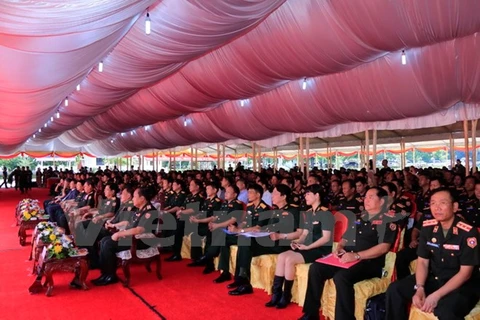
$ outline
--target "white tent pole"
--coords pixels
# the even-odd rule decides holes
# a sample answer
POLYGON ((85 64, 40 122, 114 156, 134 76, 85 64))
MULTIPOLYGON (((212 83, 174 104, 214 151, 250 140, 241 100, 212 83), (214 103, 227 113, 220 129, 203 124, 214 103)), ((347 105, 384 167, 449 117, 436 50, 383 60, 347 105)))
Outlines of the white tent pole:
POLYGON ((273 148, 274 158, 274 170, 276 170, 278 166, 278 152, 277 147, 275 147, 273 148))
POLYGON ((450 156, 451 168, 452 170, 455 166, 455 155, 454 142, 453 133, 450 133, 450 156))
POLYGON ((472 174, 476 172, 477 164, 476 166, 477 159, 476 140, 476 135, 477 125, 478 119, 474 119, 473 121, 472 119, 472 174))
POLYGON ((305 179, 309 176, 310 156, 309 158, 310 148, 310 143, 309 137, 306 137, 306 169, 304 175, 305 175, 305 179))
POLYGON ((469 149, 469 144, 468 125, 468 120, 465 119, 463 123, 464 131, 465 152, 465 162, 466 176, 468 176, 470 171, 469 149))
POLYGON ((365 162, 364 162, 366 167, 368 168, 369 160, 369 150, 370 152, 369 145, 369 130, 366 130, 365 133, 365 162))
POLYGON ((194 161, 193 146, 191 146, 190 151, 190 169, 192 169, 193 171, 194 167, 194 161))
POLYGON ((226 145, 224 144, 222 144, 222 169, 225 170, 225 166, 226 154, 225 155, 226 149, 226 145))
POLYGON ((252 163, 252 167, 253 171, 256 171, 256 147, 254 142, 252 142, 252 158, 253 156, 252 163))
POLYGON ((373 129, 372 147, 373 157, 372 155, 373 161, 373 171, 376 172, 377 152, 376 154, 377 148, 377 129, 373 129))

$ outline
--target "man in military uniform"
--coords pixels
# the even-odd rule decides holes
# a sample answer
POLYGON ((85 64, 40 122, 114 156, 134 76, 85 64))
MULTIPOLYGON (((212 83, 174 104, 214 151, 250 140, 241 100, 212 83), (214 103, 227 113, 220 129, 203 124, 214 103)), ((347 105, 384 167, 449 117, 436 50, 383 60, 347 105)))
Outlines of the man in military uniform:
MULTIPOLYGON (((218 182, 206 182, 205 187, 207 198, 203 203, 201 209, 201 213, 197 216, 194 215, 190 216, 190 223, 195 224, 197 227, 198 232, 194 231, 191 237, 192 246, 192 250, 200 251, 202 257, 187 265, 192 267, 199 266, 204 266, 207 262, 207 260, 201 260, 204 256, 201 245, 201 238, 206 236, 204 252, 206 253, 211 244, 212 238, 212 234, 208 228, 208 224, 216 219, 214 214, 220 210, 222 205, 222 200, 217 195, 219 188, 218 182), (197 248, 193 247, 197 246, 197 248)), ((214 271, 213 260, 207 267, 204 273, 210 273, 214 271)))
POLYGON ((343 196, 341 192, 342 186, 341 188, 340 181, 338 180, 332 180, 330 186, 330 191, 327 196, 326 199, 328 202, 330 210, 338 210, 339 202, 340 198, 343 196))
MULTIPOLYGON (((199 209, 202 207, 204 199, 201 193, 201 188, 202 184, 201 181, 195 179, 190 181, 189 188, 190 194, 185 198, 185 202, 177 208, 176 212, 177 226, 175 233, 173 248, 173 255, 165 261, 179 261, 182 259, 181 250, 185 233, 185 228, 191 214, 199 214, 199 209)), ((196 260, 202 256, 202 250, 201 246, 195 245, 192 242, 191 253, 191 259, 196 260)))
POLYGON ((339 198, 339 202, 336 210, 340 211, 341 210, 348 210, 354 213, 358 217, 363 210, 364 209, 363 198, 355 197, 355 193, 356 187, 354 181, 350 179, 348 179, 342 182, 342 188, 343 196, 339 198))
MULTIPOLYGON (((182 180, 176 179, 172 183, 172 189, 173 193, 166 201, 166 206, 163 212, 165 214, 171 214, 176 220, 176 214, 179 209, 184 205, 186 198, 186 194, 183 188, 183 184, 182 180)), ((166 239, 175 234, 176 230, 164 230, 164 238, 166 239)), ((165 260, 167 261, 180 261, 182 256, 174 254, 170 257, 165 260)), ((173 249, 174 248, 170 244, 165 247, 173 249)), ((177 228, 178 226, 178 220, 177 222, 177 228)))
POLYGON ((212 245, 206 249, 206 253, 202 258, 198 260, 198 263, 206 266, 203 272, 205 274, 211 273, 213 265, 214 258, 220 255, 218 267, 218 269, 222 272, 220 276, 213 281, 216 283, 220 283, 231 280, 231 276, 229 270, 230 250, 230 246, 237 244, 237 235, 226 234, 224 230, 230 226, 234 226, 244 220, 244 203, 240 201, 236 198, 240 192, 236 184, 226 186, 224 195, 225 199, 218 211, 214 211, 214 215, 212 221, 208 224, 209 229, 212 234, 212 245), (227 246, 228 250, 224 250, 221 256, 220 253, 223 246, 227 246))
MULTIPOLYGON (((273 241, 269 236, 257 238, 251 238, 251 246, 241 246, 239 243, 236 262, 239 272, 237 280, 238 287, 228 293, 231 295, 241 295, 253 293, 253 288, 250 283, 250 269, 252 258, 258 256, 268 254, 279 254, 290 249, 290 241, 285 239, 273 241)), ((291 195, 291 189, 288 185, 278 184, 274 189, 272 193, 272 202, 278 209, 261 213, 261 218, 258 222, 257 226, 257 230, 261 230, 279 232, 283 234, 290 233, 296 230, 298 226, 299 218, 298 206, 289 204, 287 202, 291 195)), ((243 238, 241 232, 239 236, 243 238)))
POLYGON ((398 227, 385 215, 386 209, 386 191, 378 187, 374 187, 367 191, 365 199, 365 212, 355 221, 355 225, 348 229, 345 235, 338 245, 334 253, 343 264, 355 261, 360 261, 347 269, 342 268, 316 262, 312 263, 309 269, 308 284, 303 312, 302 320, 319 320, 320 299, 323 292, 324 284, 327 279, 333 278, 336 288, 335 319, 354 319, 355 300, 353 287, 356 282, 376 277, 381 277, 386 255, 395 241, 398 227))
MULTIPOLYGON (((134 206, 140 209, 133 215, 131 215, 130 220, 121 222, 117 224, 118 227, 123 226, 126 230, 119 231, 110 236, 102 239, 100 245, 100 256, 101 276, 92 281, 94 285, 101 286, 116 283, 118 280, 116 273, 117 262, 116 253, 122 251, 130 249, 133 240, 132 237, 138 234, 152 231, 153 221, 157 215, 157 211, 150 201, 153 195, 147 189, 141 188, 137 188, 134 193, 133 200, 134 206)), ((148 245, 142 241, 137 241, 137 249, 141 250, 148 248, 148 245)))
POLYGON ((432 313, 441 320, 446 319, 463 319, 473 308, 478 301, 478 281, 477 277, 480 260, 478 248, 478 231, 455 215, 458 205, 449 189, 443 188, 431 192, 430 205, 434 219, 424 220, 418 247, 418 257, 415 275, 411 275, 404 279, 392 283, 387 290, 386 301, 386 319, 408 319, 407 309, 410 302, 416 307, 427 313, 432 313))
MULTIPOLYGON (((261 200, 263 193, 263 188, 257 184, 251 184, 248 189, 248 197, 249 203, 247 204, 245 220, 237 222, 237 226, 229 225, 228 230, 231 234, 236 234, 255 231, 259 231, 260 229, 259 223, 260 219, 260 214, 271 209, 261 200)), ((226 288, 233 289, 245 283, 245 280, 239 277, 239 266, 237 261, 234 277, 235 275, 234 282, 228 285, 226 288)), ((221 249, 221 258, 224 264, 228 264, 228 260, 230 256, 230 243, 228 242, 221 249)), ((237 244, 244 244, 245 246, 244 239, 238 239, 237 241, 244 241, 237 244)))
POLYGON ((368 191, 368 187, 367 180, 363 177, 358 177, 354 180, 355 182, 355 192, 356 190, 355 198, 359 201, 363 203, 363 200, 367 191, 368 191))
POLYGON ((474 190, 475 199, 471 199, 467 200, 464 204, 464 207, 461 212, 461 215, 465 220, 468 224, 470 224, 476 228, 480 228, 480 182, 475 183, 475 192, 474 190))
POLYGON ((438 189, 440 185, 440 181, 436 178, 431 178, 433 179, 428 179, 429 183, 429 188, 427 192, 422 193, 416 193, 421 197, 417 202, 422 209, 420 218, 416 223, 412 231, 411 236, 411 240, 405 248, 399 251, 396 256, 395 265, 397 273, 397 279, 401 279, 407 277, 410 273, 410 263, 417 258, 417 249, 419 242, 419 238, 421 230, 423 226, 423 222, 433 218, 430 208, 430 196, 433 191, 438 189), (428 203, 424 202, 428 201, 428 203))

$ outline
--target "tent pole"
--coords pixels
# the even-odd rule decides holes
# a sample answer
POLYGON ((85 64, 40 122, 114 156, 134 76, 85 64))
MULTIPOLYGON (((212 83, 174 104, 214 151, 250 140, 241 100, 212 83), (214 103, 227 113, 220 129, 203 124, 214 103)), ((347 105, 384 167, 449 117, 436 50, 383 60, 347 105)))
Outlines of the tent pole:
POLYGON ((278 154, 277 147, 274 147, 273 149, 274 157, 273 162, 274 160, 274 173, 277 169, 278 163, 278 154))
POLYGON ((478 119, 474 119, 473 121, 472 119, 472 174, 476 172, 477 170, 477 164, 476 166, 477 159, 476 140, 476 135, 477 125, 478 119))
MULTIPOLYGON (((376 172, 377 152, 377 129, 373 129, 372 147, 373 157, 373 171, 376 172)), ((385 155, 385 150, 384 153, 385 155)))
POLYGON ((370 151, 369 144, 369 130, 366 130, 365 133, 365 165, 369 170, 369 155, 370 151))
POLYGON ((339 170, 337 169, 339 169, 338 160, 338 152, 336 149, 335 154, 335 169, 339 170))
POLYGON ((361 143, 360 148, 360 149, 357 154, 358 160, 357 159, 358 163, 358 170, 362 169, 361 168, 361 165, 362 161, 361 157, 363 149, 363 143, 361 143))
POLYGON ((405 140, 403 136, 400 141, 400 145, 401 163, 401 167, 402 171, 404 169, 406 165, 405 164, 405 140))
POLYGON ((252 158, 253 156, 252 163, 252 168, 255 173, 256 169, 256 147, 254 142, 252 142, 252 158))
POLYGON ((299 139, 298 149, 297 158, 297 165, 300 171, 304 170, 303 169, 303 137, 300 136, 299 139))
POLYGON ((198 148, 195 148, 195 169, 198 170, 198 148))
POLYGON ((174 148, 173 157, 173 161, 174 171, 176 171, 176 165, 177 167, 176 160, 176 153, 174 148))
POLYGON ((464 131, 465 152, 465 162, 466 176, 468 176, 470 172, 470 168, 469 149, 469 144, 468 125, 468 120, 465 119, 463 123, 464 131))
POLYGON ((193 170, 194 168, 193 164, 194 162, 193 146, 191 146, 190 151, 190 169, 193 170))
POLYGON ((453 133, 450 133, 450 156, 451 168, 452 170, 455 166, 455 155, 454 142, 453 133))
POLYGON ((257 157, 257 171, 260 171, 261 169, 262 159, 261 150, 261 146, 259 145, 256 147, 258 148, 257 151, 258 156, 257 157))
POLYGON ((220 145, 221 144, 217 143, 217 161, 216 165, 217 169, 220 169, 221 165, 220 164, 220 153, 221 153, 220 149, 220 145))
POLYGON ((309 175, 310 159, 310 155, 309 157, 310 151, 310 144, 309 137, 306 137, 306 164, 305 177, 303 178, 307 179, 309 175))
POLYGON ((222 169, 225 170, 225 163, 226 157, 225 150, 226 152, 226 147, 225 143, 223 144, 222 145, 222 169))

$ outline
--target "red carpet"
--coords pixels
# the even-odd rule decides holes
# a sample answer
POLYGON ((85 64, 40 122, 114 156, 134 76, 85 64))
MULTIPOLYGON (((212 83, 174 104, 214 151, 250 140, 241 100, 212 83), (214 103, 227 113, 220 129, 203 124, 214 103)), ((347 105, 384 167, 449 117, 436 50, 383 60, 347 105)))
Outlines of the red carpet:
MULTIPOLYGON (((88 279, 89 291, 70 290, 68 285, 74 274, 54 274, 55 285, 52 297, 47 297, 42 293, 30 296, 28 289, 35 277, 30 275, 32 262, 27 260, 30 247, 20 247, 17 236, 18 227, 14 226, 14 210, 17 203, 28 196, 20 195, 19 191, 0 189, 0 232, 2 241, 0 243, 0 319, 50 319, 55 320, 89 318, 102 319, 140 319, 144 320, 155 319, 265 319, 269 318, 286 319, 298 319, 301 315, 301 308, 294 304, 283 310, 265 308, 263 304, 269 300, 269 296, 261 290, 255 290, 255 294, 239 297, 230 297, 225 284, 215 284, 211 281, 219 274, 202 275, 202 268, 187 268, 186 265, 189 261, 162 263, 163 280, 157 280, 154 273, 150 274, 141 266, 132 266, 131 290, 117 284, 104 287, 95 287, 89 283, 90 279, 96 278, 99 274, 98 270, 89 271, 88 279)), ((28 197, 42 200, 47 198, 47 189, 34 189, 28 197)), ((119 277, 124 275, 118 270, 119 277)))

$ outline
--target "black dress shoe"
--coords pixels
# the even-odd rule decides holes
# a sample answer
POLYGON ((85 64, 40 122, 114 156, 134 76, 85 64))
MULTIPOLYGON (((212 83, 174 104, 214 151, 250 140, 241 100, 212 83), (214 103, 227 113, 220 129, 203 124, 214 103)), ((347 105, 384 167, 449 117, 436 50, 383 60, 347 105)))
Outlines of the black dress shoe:
POLYGON ((242 285, 241 285, 237 288, 231 291, 229 291, 229 295, 240 296, 240 295, 251 294, 253 293, 253 286, 252 288, 251 284, 244 284, 242 285))
POLYGON ((94 283, 94 285, 99 286, 103 286, 116 283, 118 282, 118 277, 115 275, 107 275, 104 279, 100 280, 99 281, 94 283))
POLYGON ((214 265, 207 265, 204 269, 202 273, 205 274, 209 274, 215 271, 215 269, 214 265))
POLYGON ((182 257, 178 255, 174 255, 170 257, 165 259, 165 261, 169 262, 176 261, 181 261, 182 259, 182 257))
POLYGON ((91 280, 91 281, 94 285, 96 282, 103 281, 106 276, 108 275, 105 274, 100 275, 98 278, 91 280))
POLYGON ((215 283, 221 283, 232 280, 231 279, 231 276, 229 272, 222 272, 220 276, 212 281, 215 283))
POLYGON ((316 315, 314 315, 308 314, 307 313, 305 314, 300 318, 297 320, 319 320, 320 318, 318 314, 316 315))
POLYGON ((188 267, 196 267, 205 266, 207 264, 207 260, 209 260, 204 256, 199 259, 194 261, 191 263, 187 264, 188 267))
POLYGON ((238 277, 235 277, 234 282, 233 282, 228 285, 227 286, 228 289, 233 289, 238 287, 244 284, 245 284, 249 283, 247 282, 242 278, 238 277))

